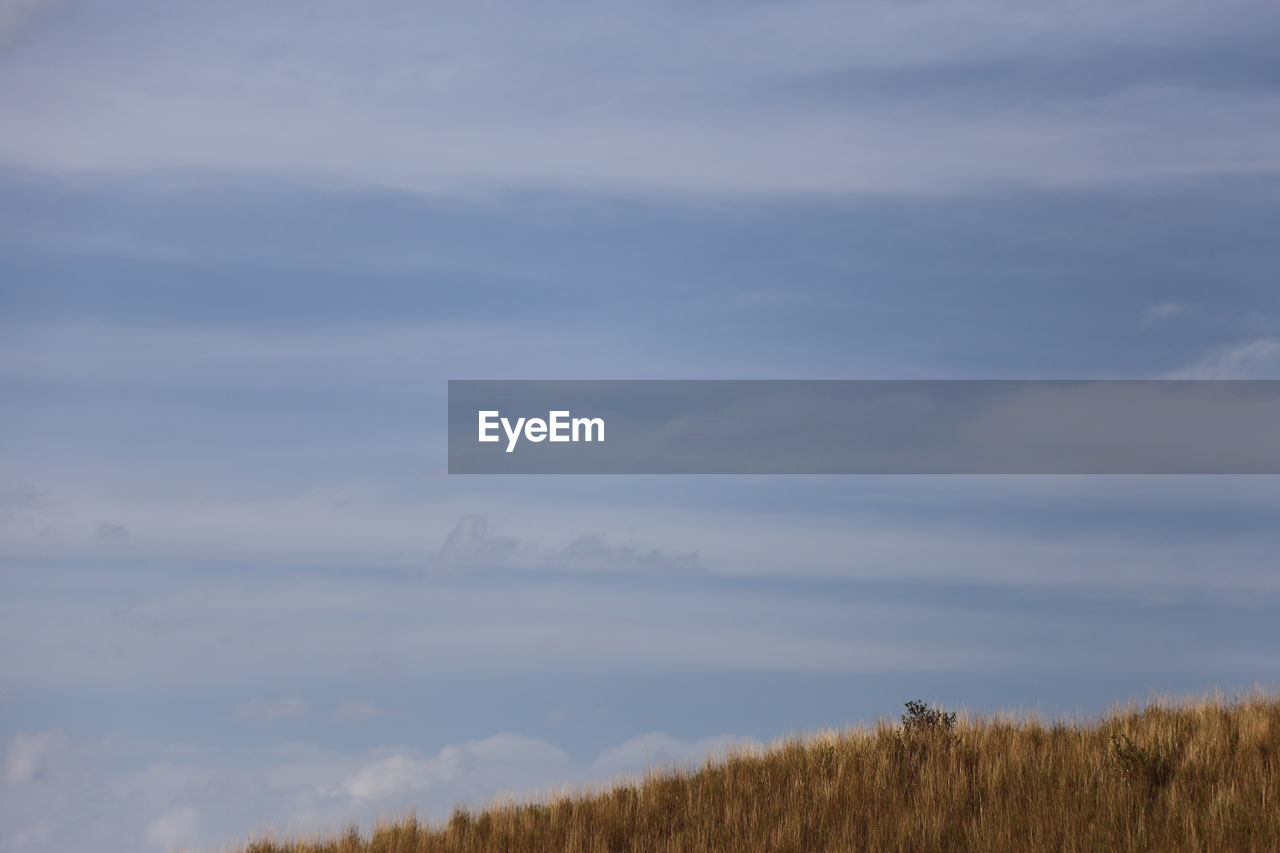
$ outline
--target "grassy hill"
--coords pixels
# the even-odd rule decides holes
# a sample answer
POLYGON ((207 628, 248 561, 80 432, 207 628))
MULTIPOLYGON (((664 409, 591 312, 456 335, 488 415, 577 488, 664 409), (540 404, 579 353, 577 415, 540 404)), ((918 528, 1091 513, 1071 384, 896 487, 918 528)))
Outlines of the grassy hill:
POLYGON ((503 805, 476 813, 458 811, 445 824, 427 825, 411 820, 383 826, 366 838, 355 832, 328 840, 257 841, 245 853, 552 853, 674 853, 678 851, 952 851, 1280 851, 1280 698, 1257 696, 1229 703, 1216 700, 1116 711, 1093 723, 1052 723, 1009 717, 963 719, 911 702, 901 723, 785 741, 761 753, 739 755, 711 763, 696 772, 655 774, 646 781, 540 803, 503 805))

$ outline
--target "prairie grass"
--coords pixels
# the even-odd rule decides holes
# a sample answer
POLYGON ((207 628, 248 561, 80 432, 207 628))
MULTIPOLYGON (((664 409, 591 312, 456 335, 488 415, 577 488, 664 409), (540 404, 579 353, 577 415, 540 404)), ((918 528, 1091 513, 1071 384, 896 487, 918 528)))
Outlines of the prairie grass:
POLYGON ((354 830, 330 839, 253 842, 243 853, 632 853, 876 851, 1280 851, 1280 697, 1259 694, 1227 703, 1219 698, 1119 709, 1091 722, 1044 721, 1031 717, 958 718, 917 703, 897 722, 782 741, 762 752, 730 755, 689 772, 654 772, 642 781, 540 802, 500 804, 480 812, 457 811, 445 823, 425 824, 411 818, 377 827, 369 837, 354 830))

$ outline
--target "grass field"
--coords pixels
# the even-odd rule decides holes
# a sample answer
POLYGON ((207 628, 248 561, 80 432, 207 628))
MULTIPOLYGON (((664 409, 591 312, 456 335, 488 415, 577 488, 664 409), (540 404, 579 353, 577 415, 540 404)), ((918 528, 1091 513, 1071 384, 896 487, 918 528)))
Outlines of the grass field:
POLYGON ((259 840, 243 849, 248 853, 467 853, 490 851, 509 853, 660 853, 680 851, 999 851, 1280 851, 1280 699, 1262 694, 1228 702, 1217 699, 1119 710, 1087 723, 1052 722, 1016 717, 959 718, 913 702, 899 722, 784 741, 760 753, 732 755, 690 772, 656 772, 642 782, 540 802, 498 805, 477 813, 458 811, 446 822, 432 826, 409 819, 377 828, 371 837, 354 832, 322 840, 259 840))

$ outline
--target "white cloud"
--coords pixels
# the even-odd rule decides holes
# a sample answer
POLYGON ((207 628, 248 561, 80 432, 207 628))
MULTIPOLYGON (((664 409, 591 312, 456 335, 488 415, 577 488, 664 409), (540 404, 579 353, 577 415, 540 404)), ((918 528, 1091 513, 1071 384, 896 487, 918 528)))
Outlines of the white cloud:
POLYGON ((380 758, 361 767, 337 786, 339 792, 357 801, 379 801, 410 792, 428 792, 446 787, 469 794, 484 789, 492 796, 503 789, 512 789, 534 784, 545 784, 550 777, 559 782, 559 776, 567 775, 571 766, 567 753, 543 741, 507 732, 482 740, 444 748, 431 758, 419 758, 410 753, 397 753, 380 758))
POLYGON ((436 783, 447 781, 453 775, 443 759, 436 761, 429 760, 421 761, 405 755, 394 755, 383 758, 364 767, 342 782, 338 791, 357 800, 370 800, 384 798, 389 794, 409 790, 420 790, 436 783))
POLYGON ((14 736, 10 744, 5 765, 5 780, 12 784, 22 784, 36 779, 45 771, 47 758, 50 753, 66 745, 68 740, 65 734, 59 731, 48 731, 32 733, 20 733, 14 736))
POLYGON ((196 835, 200 821, 200 811, 193 806, 179 806, 170 810, 152 822, 148 827, 146 833, 147 843, 165 850, 171 850, 179 845, 191 842, 196 835))
POLYGON ((591 765, 593 771, 608 776, 631 774, 652 768, 685 770, 694 769, 706 760, 723 758, 727 755, 760 750, 764 746, 753 739, 729 735, 705 738, 692 743, 683 742, 662 733, 652 733, 630 739, 620 745, 604 750, 591 765))
POLYGON ((239 718, 255 720, 262 722, 272 722, 280 719, 299 716, 307 712, 307 704, 297 697, 289 697, 271 701, 252 700, 236 707, 236 714, 239 718))
POLYGON ((1216 351, 1197 362, 1168 374, 1167 379, 1280 379, 1280 338, 1266 337, 1227 346, 1216 351))

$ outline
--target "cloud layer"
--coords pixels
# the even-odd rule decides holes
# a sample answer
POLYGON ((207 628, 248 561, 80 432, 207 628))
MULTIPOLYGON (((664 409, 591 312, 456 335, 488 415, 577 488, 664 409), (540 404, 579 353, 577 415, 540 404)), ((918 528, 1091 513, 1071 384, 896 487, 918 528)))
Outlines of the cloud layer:
POLYGON ((1280 123, 1280 102, 1265 84, 1271 69, 1264 46, 1278 26, 1274 5, 1244 0, 1210 6, 1178 0, 1037 7, 1001 0, 932 1, 904 6, 888 3, 736 4, 698 7, 643 3, 523 5, 487 2, 484 14, 433 4, 379 3, 368 9, 333 3, 304 13, 297 5, 219 5, 217 14, 178 15, 168 6, 136 1, 108 11, 70 4, 43 17, 4 58, 0 102, 10 120, 0 160, 13 167, 71 172, 205 171, 286 174, 306 179, 427 191, 529 186, 692 192, 949 192, 981 186, 1063 186, 1194 175, 1273 173, 1279 164, 1272 140, 1280 123))

